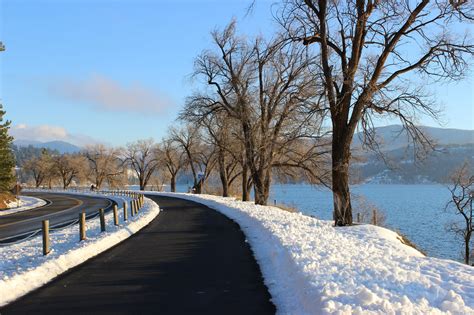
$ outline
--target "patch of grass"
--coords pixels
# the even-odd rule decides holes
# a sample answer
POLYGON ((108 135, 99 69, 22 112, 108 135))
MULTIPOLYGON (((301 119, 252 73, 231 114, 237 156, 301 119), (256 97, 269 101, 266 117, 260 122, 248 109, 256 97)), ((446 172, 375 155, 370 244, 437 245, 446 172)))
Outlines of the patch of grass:
POLYGON ((399 231, 397 231, 397 233, 399 236, 398 238, 401 242, 402 243, 413 248, 421 253, 425 256, 427 256, 427 255, 424 251, 417 247, 417 245, 411 241, 404 235, 399 231))
POLYGON ((274 205, 274 206, 281 209, 281 210, 293 213, 295 213, 299 212, 298 208, 295 205, 279 204, 274 205))

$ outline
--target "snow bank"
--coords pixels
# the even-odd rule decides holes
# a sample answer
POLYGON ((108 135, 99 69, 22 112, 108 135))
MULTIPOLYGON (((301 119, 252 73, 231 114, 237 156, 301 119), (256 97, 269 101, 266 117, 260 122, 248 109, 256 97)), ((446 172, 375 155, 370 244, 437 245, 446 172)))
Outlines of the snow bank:
MULTIPOLYGON (((159 213, 159 208, 157 204, 149 199, 145 198, 144 206, 137 215, 132 217, 129 211, 128 221, 123 222, 123 210, 119 208, 119 226, 113 226, 113 211, 106 214, 106 232, 100 234, 100 225, 99 218, 87 220, 87 240, 78 243, 79 233, 78 223, 68 228, 50 232, 50 237, 52 251, 46 256, 42 256, 42 242, 41 235, 31 239, 17 244, 4 247, 0 247, 0 307, 43 285, 67 270, 76 266, 117 244, 135 233, 150 223, 159 213)), ((116 201, 120 207, 124 201, 129 201, 129 198, 114 196, 103 196, 116 201)), ((101 196, 97 194, 91 194, 95 196, 101 196)))
POLYGON ((44 200, 37 198, 29 196, 19 196, 19 202, 15 201, 8 204, 7 205, 9 209, 0 211, 0 216, 11 214, 18 212, 29 210, 40 207, 44 206, 47 202, 44 200))
POLYGON ((220 212, 237 222, 244 232, 252 248, 279 314, 474 314, 474 268, 453 261, 426 257, 414 249, 401 243, 396 233, 386 229, 369 225, 337 228, 332 226, 332 222, 319 220, 299 213, 291 213, 269 206, 258 206, 248 202, 237 201, 233 199, 206 195, 159 193, 149 192, 153 194, 175 197, 196 201, 220 212))

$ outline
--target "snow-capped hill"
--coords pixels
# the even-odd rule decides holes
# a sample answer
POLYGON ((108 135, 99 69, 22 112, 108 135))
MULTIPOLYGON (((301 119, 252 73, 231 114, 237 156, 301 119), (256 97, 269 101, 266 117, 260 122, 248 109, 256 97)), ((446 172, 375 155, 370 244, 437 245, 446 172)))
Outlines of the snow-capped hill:
POLYGON ((332 222, 320 220, 298 213, 289 213, 274 207, 258 206, 248 202, 208 195, 174 194, 163 194, 191 200, 208 206, 222 213, 237 222, 244 232, 262 271, 265 283, 269 289, 279 314, 474 314, 474 268, 454 261, 426 257, 416 250, 402 243, 398 234, 386 229, 369 225, 362 225, 350 227, 334 227, 332 222))

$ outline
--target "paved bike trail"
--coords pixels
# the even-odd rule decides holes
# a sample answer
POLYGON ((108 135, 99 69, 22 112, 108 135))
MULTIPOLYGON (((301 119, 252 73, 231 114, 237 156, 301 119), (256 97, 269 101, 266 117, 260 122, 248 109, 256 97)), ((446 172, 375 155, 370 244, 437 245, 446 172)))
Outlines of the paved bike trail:
POLYGON ((275 308, 262 278, 261 273, 243 233, 238 225, 221 214, 202 205, 189 201, 174 198, 151 196, 160 205, 162 211, 155 220, 142 230, 127 240, 57 278, 47 285, 0 309, 0 314, 27 314, 31 313, 68 314, 227 314, 275 314, 275 308))

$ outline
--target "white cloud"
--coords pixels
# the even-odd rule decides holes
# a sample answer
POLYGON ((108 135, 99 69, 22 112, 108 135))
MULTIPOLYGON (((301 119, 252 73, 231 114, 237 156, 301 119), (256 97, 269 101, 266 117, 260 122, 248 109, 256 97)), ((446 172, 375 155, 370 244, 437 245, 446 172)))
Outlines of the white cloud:
POLYGON ((98 141, 89 136, 78 134, 72 134, 68 132, 65 128, 58 126, 44 125, 30 126, 26 124, 21 123, 21 124, 14 125, 10 128, 9 133, 12 136, 17 140, 24 140, 45 142, 57 140, 65 141, 79 146, 83 146, 89 144, 93 144, 98 143, 98 141))
POLYGON ((101 75, 95 74, 84 80, 60 79, 50 83, 49 88, 50 93, 69 101, 88 103, 95 106, 100 109, 110 111, 121 111, 147 113, 163 113, 174 103, 165 95, 159 94, 152 90, 138 83, 128 86, 124 86, 117 82, 111 79, 101 75))

